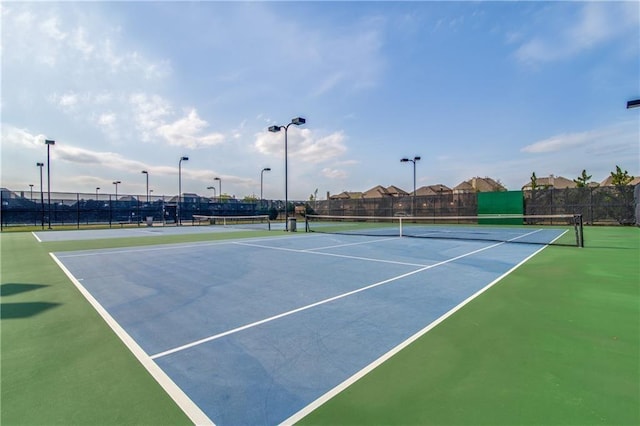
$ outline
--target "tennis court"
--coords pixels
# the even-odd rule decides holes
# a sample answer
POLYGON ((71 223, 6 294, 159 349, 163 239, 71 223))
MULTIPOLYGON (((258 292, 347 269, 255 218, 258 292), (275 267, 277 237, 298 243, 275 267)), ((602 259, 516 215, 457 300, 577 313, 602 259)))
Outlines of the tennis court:
MULTIPOLYGON (((275 237, 52 253, 53 257, 104 318, 194 422, 237 425, 272 424, 297 421, 324 399, 343 388, 426 331, 544 247, 537 244, 513 244, 501 242, 298 233, 275 237)), ((561 235, 562 230, 548 233, 549 242, 561 235)))

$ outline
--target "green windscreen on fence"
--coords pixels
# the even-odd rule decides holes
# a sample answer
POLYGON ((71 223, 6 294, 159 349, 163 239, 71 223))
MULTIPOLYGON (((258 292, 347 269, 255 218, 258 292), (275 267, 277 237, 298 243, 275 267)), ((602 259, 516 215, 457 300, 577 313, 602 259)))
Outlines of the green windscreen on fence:
MULTIPOLYGON (((479 192, 477 201, 478 209, 478 215, 524 215, 524 202, 523 191, 504 191, 502 192, 479 192)), ((522 218, 493 218, 489 219, 482 219, 477 222, 481 224, 512 224, 517 225, 522 224, 522 218)))

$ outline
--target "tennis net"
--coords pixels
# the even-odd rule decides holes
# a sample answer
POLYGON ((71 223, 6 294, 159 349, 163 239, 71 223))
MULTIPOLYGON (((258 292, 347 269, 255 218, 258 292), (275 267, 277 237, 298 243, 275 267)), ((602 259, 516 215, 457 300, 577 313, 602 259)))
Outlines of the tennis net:
POLYGON ((271 223, 268 215, 256 215, 234 216, 199 215, 193 215, 193 221, 194 225, 213 225, 227 227, 231 227, 243 229, 271 230, 271 223))
POLYGON ((445 217, 389 217, 353 216, 306 215, 305 230, 311 232, 374 236, 430 238, 473 240, 550 245, 560 245, 584 247, 582 215, 492 215, 445 217))

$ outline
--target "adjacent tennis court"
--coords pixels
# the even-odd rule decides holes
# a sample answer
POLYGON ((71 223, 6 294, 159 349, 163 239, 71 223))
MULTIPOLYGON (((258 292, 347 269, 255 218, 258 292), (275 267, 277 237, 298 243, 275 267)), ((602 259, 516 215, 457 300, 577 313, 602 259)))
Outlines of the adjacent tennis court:
MULTIPOLYGON (((319 402, 350 383, 421 334, 544 247, 537 244, 512 244, 503 242, 316 234, 292 234, 282 237, 52 253, 53 257, 193 421, 235 425, 275 424, 299 420, 319 402)), ((548 243, 559 237, 564 230, 547 230, 548 243)), ((536 231, 527 228, 521 236, 536 231)))

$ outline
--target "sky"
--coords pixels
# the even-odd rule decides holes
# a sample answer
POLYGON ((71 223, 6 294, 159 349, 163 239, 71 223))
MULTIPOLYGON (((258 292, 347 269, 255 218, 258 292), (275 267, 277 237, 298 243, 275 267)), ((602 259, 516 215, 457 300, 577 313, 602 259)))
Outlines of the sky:
POLYGON ((268 126, 286 126, 295 116, 307 119, 303 126, 289 125, 287 137, 288 200, 325 199, 327 192, 364 191, 380 184, 413 191, 413 163, 400 163, 400 158, 422 157, 415 164, 416 186, 442 184, 452 187, 475 176, 494 178, 513 191, 523 187, 535 171, 538 178, 552 175, 575 179, 585 170, 595 183, 606 179, 617 165, 634 176, 640 175, 640 109, 626 109, 626 101, 640 98, 640 2, 347 2, 162 2, 1 2, 1 186, 16 191, 39 190, 39 163, 48 160, 45 139, 56 140, 50 151, 52 192, 113 193, 118 180, 118 194, 145 194, 147 175, 152 195, 177 195, 180 169, 182 192, 210 196, 221 192, 239 198, 261 195, 261 179, 264 199, 285 199, 285 133, 268 132, 268 126))

